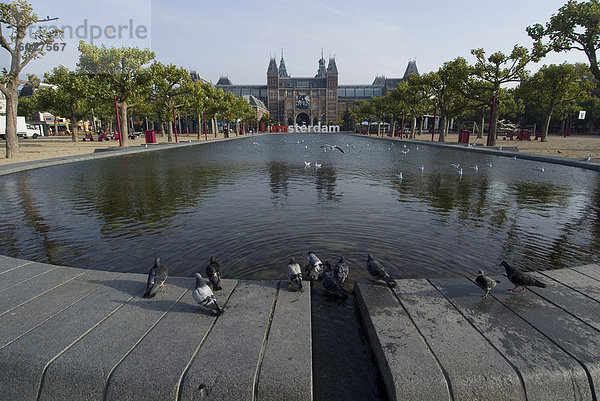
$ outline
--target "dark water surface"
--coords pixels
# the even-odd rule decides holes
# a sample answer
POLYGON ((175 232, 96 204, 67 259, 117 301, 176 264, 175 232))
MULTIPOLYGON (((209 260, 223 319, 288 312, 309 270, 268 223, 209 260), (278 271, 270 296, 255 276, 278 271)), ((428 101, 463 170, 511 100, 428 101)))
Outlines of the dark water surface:
POLYGON ((46 168, 0 177, 0 254, 42 262, 88 268, 146 273, 156 255, 162 257, 172 275, 189 276, 204 268, 212 254, 224 264, 226 278, 255 279, 280 279, 286 262, 292 255, 303 260, 308 249, 333 262, 343 255, 351 266, 350 280, 366 279, 365 265, 367 251, 383 261, 392 276, 404 278, 471 275, 479 269, 500 273, 499 263, 503 258, 527 269, 548 269, 596 262, 600 243, 600 180, 597 172, 550 164, 414 145, 339 134, 277 134, 46 168), (340 145, 346 153, 320 148, 324 143, 340 145), (458 175, 450 163, 461 163, 463 175, 458 175), (478 171, 469 168, 477 163, 478 171))
MULTIPOLYGON (((155 256, 160 256, 173 276, 188 276, 203 270, 213 254, 222 262, 225 277, 243 279, 282 279, 290 255, 303 264, 308 250, 333 263, 342 255, 350 266, 349 289, 354 281, 367 279, 365 264, 368 251, 383 262, 392 276, 399 278, 428 278, 467 275, 473 277, 480 268, 490 273, 501 273, 499 262, 504 259, 529 270, 558 268, 597 262, 600 245, 600 178, 598 173, 575 168, 453 150, 339 134, 276 134, 57 166, 0 177, 0 254, 41 262, 87 268, 147 273, 155 256), (326 143, 341 146, 345 152, 320 148, 326 143), (460 163, 464 172, 460 176, 450 163, 460 163)), ((330 298, 318 283, 313 283, 312 304, 314 392, 315 400, 387 399, 363 332, 353 296, 344 301, 330 298)))

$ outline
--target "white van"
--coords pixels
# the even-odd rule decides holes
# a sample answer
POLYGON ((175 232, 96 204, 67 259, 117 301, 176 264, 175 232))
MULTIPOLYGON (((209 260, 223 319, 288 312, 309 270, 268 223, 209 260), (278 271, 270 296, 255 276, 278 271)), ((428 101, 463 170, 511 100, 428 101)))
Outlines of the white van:
MULTIPOLYGON (((40 131, 31 125, 26 124, 25 117, 17 116, 17 136, 21 138, 36 138, 41 136, 40 131)), ((1 114, 0 119, 0 138, 5 140, 6 136, 6 116, 1 114)))

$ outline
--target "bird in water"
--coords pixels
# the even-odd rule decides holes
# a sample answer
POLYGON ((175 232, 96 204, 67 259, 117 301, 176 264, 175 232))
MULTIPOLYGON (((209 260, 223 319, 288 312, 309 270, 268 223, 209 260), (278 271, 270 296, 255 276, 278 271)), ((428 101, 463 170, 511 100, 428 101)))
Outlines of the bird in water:
POLYGON ((507 277, 515 286, 514 288, 507 290, 514 293, 519 286, 522 286, 521 293, 525 292, 527 286, 534 286, 543 288, 547 285, 534 278, 509 265, 506 261, 502 261, 501 265, 505 267, 507 277))
POLYGON ((304 164, 306 168, 310 167, 311 163, 312 162, 304 161, 304 164))
POLYGON ((482 298, 486 299, 488 295, 492 288, 493 288, 501 281, 494 280, 485 275, 483 271, 479 269, 478 275, 475 280, 477 285, 483 290, 485 291, 485 293, 482 297, 482 298))
POLYGON ((286 268, 286 272, 290 283, 290 287, 291 289, 303 291, 302 282, 302 275, 300 265, 296 261, 294 257, 291 257, 286 268))
POLYGON ((345 153, 345 151, 340 147, 336 145, 325 144, 320 146, 322 149, 323 147, 326 152, 328 150, 332 150, 336 149, 343 153, 345 153))
POLYGON ((168 274, 168 270, 167 266, 162 264, 160 258, 156 257, 154 263, 148 275, 148 279, 145 292, 143 296, 145 298, 151 298, 155 296, 159 287, 160 288, 166 286, 165 282, 167 278, 168 274))
POLYGON ((221 267, 214 256, 212 256, 210 261, 206 268, 206 273, 207 277, 212 285, 213 291, 218 291, 222 289, 221 282, 221 267))
POLYGON ((345 262, 343 257, 341 257, 334 267, 333 270, 333 275, 336 280, 341 284, 347 279, 349 272, 349 268, 347 264, 345 262))
POLYGON ((222 307, 221 309, 217 303, 217 302, 213 292, 210 288, 206 283, 200 273, 195 273, 194 277, 196 281, 194 290, 192 292, 192 296, 195 302, 197 302, 200 306, 200 310, 205 309, 210 310, 217 316, 223 313, 222 307))
POLYGON ((373 278, 375 280, 379 279, 383 280, 387 283, 392 287, 394 287, 397 285, 394 279, 390 277, 383 267, 382 263, 378 260, 373 258, 373 257, 369 252, 367 262, 367 269, 370 274, 373 278))
POLYGON ((321 261, 316 255, 313 251, 308 252, 308 263, 305 268, 307 275, 311 280, 315 280, 319 279, 322 275, 324 271, 323 263, 321 261))
POLYGON ((348 298, 348 293, 341 285, 333 276, 330 271, 328 271, 323 274, 323 278, 322 283, 323 287, 327 292, 340 298, 348 298))

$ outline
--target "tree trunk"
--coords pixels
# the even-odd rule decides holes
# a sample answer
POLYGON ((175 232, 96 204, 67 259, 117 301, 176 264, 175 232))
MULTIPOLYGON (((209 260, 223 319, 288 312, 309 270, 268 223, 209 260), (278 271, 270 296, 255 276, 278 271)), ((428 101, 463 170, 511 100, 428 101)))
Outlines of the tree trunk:
POLYGON ((481 125, 478 130, 478 133, 477 138, 481 138, 483 137, 483 133, 485 120, 485 110, 482 110, 481 121, 481 125))
POLYGON ((169 143, 174 141, 173 140, 174 135, 173 132, 173 126, 175 123, 176 122, 170 123, 172 122, 168 122, 168 133, 167 140, 169 143))
POLYGON ((6 121, 5 119, 6 127, 5 135, 6 145, 6 158, 11 158, 19 155, 19 146, 17 134, 17 120, 18 94, 16 87, 13 89, 11 84, 9 88, 7 84, 8 93, 5 93, 6 101, 6 121))
POLYGON ((203 124, 202 123, 202 116, 199 112, 198 117, 198 128, 197 139, 199 140, 201 137, 203 124))
POLYGON ((212 130, 213 128, 214 137, 217 138, 218 136, 218 129, 216 119, 213 115, 212 122, 212 130))
POLYGON ((445 136, 447 125, 447 119, 445 114, 442 114, 438 130, 439 134, 438 142, 445 142, 445 136))
POLYGON ((72 110, 71 117, 71 130, 72 142, 76 143, 78 140, 78 129, 77 118, 72 110))
POLYGON ((411 129, 411 131, 410 138, 413 139, 415 138, 415 134, 417 125, 417 119, 414 115, 412 118, 411 129))
POLYGON ((553 110, 551 109, 546 116, 543 127, 541 133, 541 142, 546 142, 550 123, 553 110))
POLYGON ((128 134, 128 127, 127 112, 128 106, 126 102, 122 102, 117 104, 120 112, 120 118, 121 134, 122 138, 121 139, 123 147, 127 146, 128 134))
POLYGON ((165 138, 165 128, 164 121, 162 121, 160 122, 161 132, 161 137, 165 138))
POLYGON ((495 99, 491 107, 493 108, 493 113, 491 113, 491 116, 490 123, 488 131, 489 142, 489 146, 496 146, 496 130, 498 119, 498 114, 499 116, 498 109, 499 107, 497 99, 495 99))

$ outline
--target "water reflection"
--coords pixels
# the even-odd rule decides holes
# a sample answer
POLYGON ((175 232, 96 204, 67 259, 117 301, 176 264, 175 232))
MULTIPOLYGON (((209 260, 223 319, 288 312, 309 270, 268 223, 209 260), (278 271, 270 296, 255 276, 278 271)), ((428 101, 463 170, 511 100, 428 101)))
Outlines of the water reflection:
POLYGON ((541 174, 532 162, 420 146, 417 150, 415 145, 344 135, 270 135, 53 167, 0 178, 4 208, 0 212, 0 253, 37 261, 91 268, 145 272, 155 256, 161 256, 174 275, 188 275, 204 267, 210 256, 216 255, 224 262, 226 278, 279 278, 290 255, 302 259, 308 250, 313 250, 324 260, 345 257, 351 267, 351 280, 368 278, 364 268, 367 251, 384 261, 395 277, 433 277, 469 275, 481 268, 492 273, 503 258, 528 269, 558 268, 597 261, 600 235, 600 180, 597 173, 563 166, 547 165, 541 174), (322 143, 338 143, 347 153, 322 151, 322 143), (465 167, 462 177, 457 174, 451 163, 465 167), (477 172, 464 166, 479 165, 477 172))

